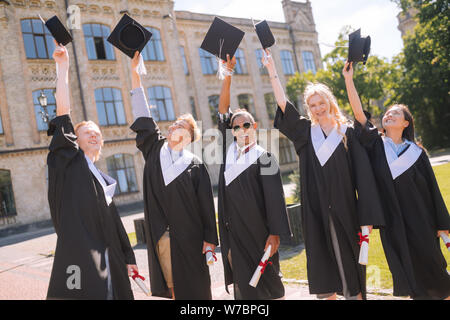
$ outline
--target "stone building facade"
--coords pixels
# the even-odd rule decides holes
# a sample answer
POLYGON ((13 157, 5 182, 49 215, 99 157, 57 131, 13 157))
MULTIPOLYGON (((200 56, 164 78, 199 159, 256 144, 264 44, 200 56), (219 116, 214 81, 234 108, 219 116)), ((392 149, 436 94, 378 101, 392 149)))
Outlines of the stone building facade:
MULTIPOLYGON (((53 94, 56 77, 55 63, 51 58, 52 50, 51 39, 38 17, 39 13, 45 20, 56 14, 66 25, 73 20, 73 14, 79 14, 79 28, 72 29, 73 42, 67 46, 71 61, 70 71, 71 115, 73 123, 88 119, 100 124, 105 142, 97 167, 118 179, 119 187, 116 203, 123 205, 142 201, 142 178, 144 161, 135 146, 134 137, 129 127, 133 121, 129 93, 131 89, 130 60, 106 42, 106 37, 125 12, 153 32, 153 36, 144 56, 148 73, 143 78, 143 85, 150 103, 158 107, 152 111, 164 133, 177 115, 190 112, 199 120, 204 131, 215 126, 214 119, 221 83, 215 73, 217 62, 198 48, 215 16, 184 11, 175 11, 173 0, 0 0, 0 230, 50 219, 47 197, 47 178, 46 159, 49 141, 37 97, 43 92, 47 97, 49 115, 53 116, 55 108, 53 94)), ((293 73, 322 68, 321 58, 310 1, 296 2, 284 0, 279 4, 283 7, 286 23, 268 22, 277 41, 272 50, 283 86, 293 73)), ((254 114, 261 128, 271 129, 275 105, 269 78, 260 64, 259 54, 260 45, 250 19, 220 17, 246 32, 238 53, 240 71, 233 76, 231 107, 246 107, 254 114)), ((272 150, 278 157, 283 173, 297 168, 297 160, 292 145, 284 138, 280 137, 277 150, 272 150)), ((218 179, 218 165, 212 165, 209 169, 214 185, 218 179)))

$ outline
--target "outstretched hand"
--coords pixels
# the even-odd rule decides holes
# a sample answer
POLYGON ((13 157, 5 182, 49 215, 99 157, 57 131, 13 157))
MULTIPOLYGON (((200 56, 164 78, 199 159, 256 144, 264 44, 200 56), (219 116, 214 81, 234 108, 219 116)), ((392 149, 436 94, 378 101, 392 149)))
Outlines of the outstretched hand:
POLYGON ((344 77, 345 78, 352 79, 353 77, 353 62, 348 62, 348 60, 345 64, 344 69, 343 67, 342 73, 344 77))
POLYGON ((69 61, 69 57, 68 53, 67 48, 60 44, 59 44, 54 40, 55 45, 55 49, 52 56, 55 61, 58 65, 68 65, 69 61))
POLYGON ((131 65, 132 69, 133 72, 137 72, 137 68, 139 64, 140 59, 140 55, 139 51, 136 51, 133 58, 132 59, 131 65))
POLYGON ((231 55, 227 54, 227 61, 225 63, 226 68, 230 70, 230 71, 234 70, 234 68, 236 64, 236 57, 234 56, 230 60, 230 56, 231 55))
POLYGON ((269 71, 274 70, 275 70, 275 64, 270 50, 268 48, 264 50, 263 49, 263 56, 261 60, 262 63, 269 71))

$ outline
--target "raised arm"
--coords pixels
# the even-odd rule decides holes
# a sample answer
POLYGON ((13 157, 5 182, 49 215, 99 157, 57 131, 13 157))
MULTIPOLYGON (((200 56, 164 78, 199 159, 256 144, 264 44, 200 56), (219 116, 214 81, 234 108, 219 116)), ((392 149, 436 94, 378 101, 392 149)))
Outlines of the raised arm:
MULTIPOLYGON (((231 79, 232 75, 226 75, 223 81, 220 95, 219 104, 219 113, 221 114, 225 114, 227 113, 230 106, 230 95, 231 79)), ((236 63, 236 59, 234 56, 231 60, 229 56, 227 53, 227 58, 226 67, 230 72, 235 69, 234 68, 236 63)))
POLYGON ((345 83, 350 104, 352 108, 355 117, 358 122, 363 126, 365 126, 367 119, 363 111, 362 105, 356 89, 353 80, 353 71, 352 62, 346 62, 342 72, 345 79, 345 83))
POLYGON ((265 56, 263 56, 262 61, 263 65, 267 68, 276 100, 278 105, 284 114, 287 101, 284 90, 282 86, 279 78, 277 72, 273 58, 269 49, 265 49, 265 56))
POLYGON ((67 50, 64 46, 60 45, 54 40, 56 46, 55 50, 53 54, 53 59, 55 60, 57 67, 56 99, 56 116, 66 115, 70 115, 70 108, 69 85, 68 81, 69 65, 69 58, 67 50))
POLYGON ((131 100, 132 108, 133 115, 135 120, 141 117, 151 117, 150 111, 147 102, 139 73, 137 72, 140 58, 140 52, 136 51, 131 63, 132 75, 132 96, 131 100))

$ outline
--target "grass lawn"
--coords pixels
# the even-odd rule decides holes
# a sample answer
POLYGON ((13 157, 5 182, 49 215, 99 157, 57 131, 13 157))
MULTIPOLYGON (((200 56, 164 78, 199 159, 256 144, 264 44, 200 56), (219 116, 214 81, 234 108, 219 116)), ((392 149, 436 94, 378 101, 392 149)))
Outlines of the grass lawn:
MULTIPOLYGON (((388 288, 392 288, 392 278, 386 260, 380 239, 379 232, 378 230, 374 230, 370 237, 369 262, 367 270, 367 286, 387 289, 388 288)), ((292 279, 307 280, 306 265, 306 255, 304 249, 302 253, 291 258, 281 261, 281 270, 285 278, 292 279)), ((435 172, 440 189, 447 207, 450 208, 450 163, 434 167, 435 172)), ((442 250, 447 261, 450 263, 450 253, 444 245, 442 241, 440 241, 442 250)))

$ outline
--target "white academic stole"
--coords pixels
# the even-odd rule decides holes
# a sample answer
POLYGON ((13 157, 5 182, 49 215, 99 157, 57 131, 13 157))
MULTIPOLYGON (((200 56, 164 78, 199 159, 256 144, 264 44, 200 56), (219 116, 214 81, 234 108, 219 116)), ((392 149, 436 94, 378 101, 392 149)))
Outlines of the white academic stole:
POLYGON ((105 200, 108 206, 109 206, 112 201, 112 199, 114 195, 117 182, 116 180, 97 169, 91 160, 85 155, 86 161, 87 159, 88 166, 91 172, 100 184, 101 185, 104 192, 104 194, 105 200))
POLYGON ((411 143, 406 151, 399 157, 385 139, 386 138, 382 137, 385 151, 386 159, 388 163, 393 179, 394 180, 403 173, 407 170, 417 161, 421 154, 423 150, 415 144, 411 143))
POLYGON ((228 149, 226 159, 226 165, 224 173, 225 183, 226 187, 227 186, 252 164, 256 162, 256 160, 266 151, 262 147, 256 144, 247 152, 243 154, 236 160, 235 154, 235 150, 237 146, 237 142, 233 142, 228 149))
POLYGON ((182 155, 174 162, 172 164, 172 159, 170 151, 168 147, 168 143, 166 141, 160 151, 160 158, 161 168, 164 180, 166 186, 169 184, 188 168, 192 161, 194 157, 192 153, 186 150, 182 150, 182 155))
POLYGON ((347 126, 342 124, 340 127, 340 134, 337 129, 337 124, 333 129, 326 139, 319 124, 311 125, 311 138, 314 150, 317 157, 321 165, 324 166, 342 140, 347 130, 347 126))

